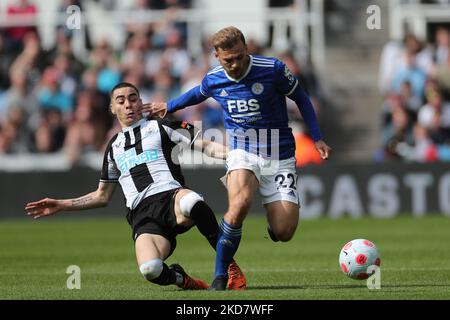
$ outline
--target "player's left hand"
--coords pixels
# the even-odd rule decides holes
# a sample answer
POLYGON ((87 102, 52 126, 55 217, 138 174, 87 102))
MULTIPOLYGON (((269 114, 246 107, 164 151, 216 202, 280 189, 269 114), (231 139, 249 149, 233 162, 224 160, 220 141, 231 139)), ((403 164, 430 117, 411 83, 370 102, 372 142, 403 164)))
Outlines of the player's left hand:
POLYGON ((318 151, 320 154, 322 159, 327 160, 329 157, 331 153, 332 148, 327 145, 323 140, 320 140, 315 142, 315 146, 318 151))
POLYGON ((30 216, 35 219, 52 215, 62 210, 61 201, 49 198, 46 198, 35 202, 27 203, 25 210, 27 211, 27 215, 30 216))
POLYGON ((143 104, 142 109, 142 113, 146 113, 150 115, 151 116, 157 116, 161 118, 164 118, 167 112, 167 105, 168 104, 159 102, 153 103, 155 102, 153 102, 149 103, 143 104))

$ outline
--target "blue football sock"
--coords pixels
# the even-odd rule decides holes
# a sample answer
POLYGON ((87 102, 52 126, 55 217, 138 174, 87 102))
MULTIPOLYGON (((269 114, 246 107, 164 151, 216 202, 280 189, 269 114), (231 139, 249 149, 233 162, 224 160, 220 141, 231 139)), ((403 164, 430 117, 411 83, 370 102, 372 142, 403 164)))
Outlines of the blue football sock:
POLYGON ((222 217, 217 243, 216 250, 216 258, 215 277, 220 276, 227 276, 228 267, 232 260, 239 246, 240 241, 242 232, 242 225, 238 226, 231 225, 224 221, 222 217))

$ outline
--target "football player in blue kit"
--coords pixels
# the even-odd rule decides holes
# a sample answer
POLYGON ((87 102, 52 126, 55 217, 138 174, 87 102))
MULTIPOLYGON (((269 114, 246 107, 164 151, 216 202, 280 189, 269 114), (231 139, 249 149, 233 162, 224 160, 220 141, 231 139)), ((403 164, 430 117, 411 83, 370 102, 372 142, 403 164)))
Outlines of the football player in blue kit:
MULTIPOLYGON (((171 113, 189 106, 198 104, 211 96, 222 106, 229 150, 226 162, 227 172, 225 182, 228 193, 229 205, 220 225, 220 232, 217 244, 215 275, 209 290, 226 290, 228 278, 227 269, 237 250, 241 239, 243 222, 250 208, 254 191, 259 188, 267 215, 269 235, 273 241, 289 241, 295 233, 299 218, 299 206, 295 160, 295 141, 288 120, 286 97, 292 99, 297 105, 308 127, 316 148, 324 160, 329 158, 331 149, 323 140, 311 101, 297 79, 282 61, 272 57, 254 56, 248 54, 244 36, 240 30, 232 26, 220 30, 212 36, 211 41, 220 65, 207 73, 199 86, 166 103, 155 102, 144 105, 144 111, 164 116, 166 112, 171 113)), ((241 287, 247 286, 244 278, 241 287)))

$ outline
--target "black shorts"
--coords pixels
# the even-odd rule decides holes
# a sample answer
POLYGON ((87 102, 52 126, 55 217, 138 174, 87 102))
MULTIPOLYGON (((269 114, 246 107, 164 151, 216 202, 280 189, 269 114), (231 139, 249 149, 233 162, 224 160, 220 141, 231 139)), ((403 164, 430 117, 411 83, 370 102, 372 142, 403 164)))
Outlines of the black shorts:
POLYGON ((152 195, 142 200, 140 204, 133 210, 129 210, 127 216, 127 220, 132 229, 132 238, 135 241, 139 235, 146 233, 159 235, 165 238, 170 242, 171 248, 168 257, 172 254, 176 247, 176 236, 188 230, 193 226, 189 227, 178 226, 177 224, 175 212, 175 196, 180 189, 173 189, 171 190, 152 195))

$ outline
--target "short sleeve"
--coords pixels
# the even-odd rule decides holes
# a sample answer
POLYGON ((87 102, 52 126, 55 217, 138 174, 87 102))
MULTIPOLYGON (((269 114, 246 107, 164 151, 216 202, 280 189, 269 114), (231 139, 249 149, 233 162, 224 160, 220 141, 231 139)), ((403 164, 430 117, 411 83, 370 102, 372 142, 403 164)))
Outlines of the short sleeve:
POLYGON ((291 94, 295 90, 299 83, 297 78, 296 78, 285 64, 279 60, 275 60, 275 80, 276 86, 279 92, 287 96, 291 94))
POLYGON ((104 156, 102 168, 100 181, 103 182, 118 182, 118 180, 120 176, 120 172, 118 169, 114 160, 112 145, 113 141, 115 141, 117 137, 117 133, 111 140, 108 145, 105 151, 104 156))
POLYGON ((191 124, 190 124, 185 121, 163 121, 162 124, 163 129, 166 131, 171 141, 176 144, 180 144, 186 146, 192 147, 194 142, 199 137, 200 131, 191 124))

